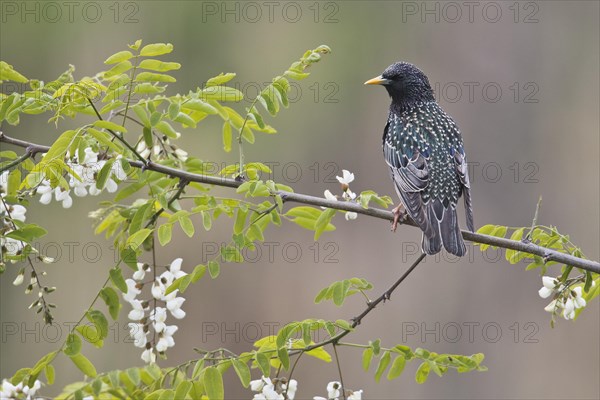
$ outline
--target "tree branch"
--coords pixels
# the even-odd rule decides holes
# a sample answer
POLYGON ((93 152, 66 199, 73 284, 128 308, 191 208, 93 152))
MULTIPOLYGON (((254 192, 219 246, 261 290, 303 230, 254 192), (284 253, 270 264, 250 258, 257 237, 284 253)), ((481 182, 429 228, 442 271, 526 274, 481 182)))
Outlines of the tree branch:
MULTIPOLYGON (((553 249, 543 247, 530 242, 518 241, 466 231, 462 231, 463 238, 468 241, 524 252, 542 257, 545 262, 553 261, 600 274, 600 263, 566 254, 553 249)), ((350 202, 331 200, 319 197, 296 193, 281 191, 277 193, 285 201, 354 212, 376 218, 393 221, 394 216, 393 212, 376 208, 364 208, 359 204, 350 202)), ((238 187, 244 182, 228 178, 196 174, 169 167, 150 161, 145 164, 136 160, 127 160, 132 167, 144 170, 150 170, 181 179, 188 182, 195 182, 233 188, 238 187)), ((9 137, 0 132, 0 141, 27 149, 36 153, 48 151, 50 147, 32 143, 9 137)), ((416 226, 410 219, 402 224, 416 226)))

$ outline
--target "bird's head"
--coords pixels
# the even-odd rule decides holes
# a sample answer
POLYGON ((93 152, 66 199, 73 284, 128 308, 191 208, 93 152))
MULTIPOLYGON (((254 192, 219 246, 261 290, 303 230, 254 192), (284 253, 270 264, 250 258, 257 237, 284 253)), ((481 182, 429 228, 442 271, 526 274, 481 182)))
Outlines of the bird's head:
POLYGON ((427 77, 422 71, 412 64, 404 62, 397 62, 386 68, 382 74, 365 82, 368 85, 383 85, 386 89, 392 99, 392 103, 400 106, 409 105, 419 102, 435 101, 433 91, 427 77))

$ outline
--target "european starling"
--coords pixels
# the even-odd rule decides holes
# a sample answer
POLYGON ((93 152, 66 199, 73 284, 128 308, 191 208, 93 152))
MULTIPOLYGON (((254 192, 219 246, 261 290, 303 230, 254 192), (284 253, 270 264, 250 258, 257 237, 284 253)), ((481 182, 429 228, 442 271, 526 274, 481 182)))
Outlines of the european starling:
POLYGON ((379 84, 385 87, 392 100, 383 136, 383 153, 398 195, 402 204, 394 209, 395 217, 391 230, 395 230, 402 212, 399 207, 403 206, 409 215, 423 232, 422 249, 426 254, 437 254, 443 246, 448 252, 457 256, 462 256, 467 252, 458 223, 456 208, 458 200, 463 194, 468 229, 473 232, 474 228, 470 186, 466 157, 460 132, 452 118, 445 113, 435 100, 433 91, 426 75, 414 65, 403 62, 398 62, 388 67, 379 77, 368 80, 365 84, 379 84))

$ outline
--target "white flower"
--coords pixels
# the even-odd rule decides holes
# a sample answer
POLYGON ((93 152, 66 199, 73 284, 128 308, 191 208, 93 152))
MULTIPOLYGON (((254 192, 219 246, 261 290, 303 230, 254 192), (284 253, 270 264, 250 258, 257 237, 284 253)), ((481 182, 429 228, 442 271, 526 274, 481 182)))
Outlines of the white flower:
POLYGON ((136 151, 144 158, 146 158, 150 155, 151 151, 148 149, 144 140, 141 140, 136 147, 136 151))
POLYGON ((153 326, 155 331, 158 333, 163 332, 166 327, 166 326, 165 322, 167 317, 166 309, 162 307, 156 307, 152 313, 150 317, 153 322, 153 326))
POLYGON ((175 153, 175 156, 180 160, 185 162, 186 161, 188 157, 188 153, 185 151, 179 148, 177 148, 174 153, 175 153))
POLYGON ((555 300, 552 300, 544 309, 545 311, 553 313, 558 306, 559 308, 562 304, 555 299, 555 300))
POLYGON ((339 397, 340 395, 340 390, 341 386, 340 382, 335 381, 331 381, 327 386, 328 398, 330 399, 334 399, 339 397))
POLYGON ((171 274, 173 274, 174 278, 177 279, 188 274, 182 271, 181 272, 182 258, 176 258, 170 265, 169 270, 171 274))
POLYGON ((329 400, 321 396, 315 396, 314 395, 313 400, 329 400))
POLYGON ((35 381, 32 387, 24 386, 22 390, 28 400, 31 399, 40 388, 41 387, 41 383, 39 380, 35 380, 35 381))
POLYGON ((151 293, 154 298, 158 300, 163 299, 164 295, 166 289, 164 285, 157 279, 153 284, 151 289, 151 293))
POLYGON ((178 327, 174 325, 166 326, 156 346, 156 351, 163 352, 169 348, 174 346, 175 344, 174 340, 172 336, 178 329, 178 327))
POLYGON ((18 286, 22 284, 24 280, 24 269, 20 269, 19 273, 13 282, 14 287, 15 286, 18 286))
POLYGON ((354 174, 350 172, 347 170, 342 170, 343 177, 336 176, 336 179, 343 185, 347 185, 354 181, 354 174))
POLYGON ((574 302, 572 298, 568 298, 565 303, 564 306, 563 315, 565 319, 569 320, 574 319, 575 315, 575 306, 574 302))
POLYGON ((264 396, 266 400, 284 400, 283 394, 281 394, 277 393, 273 387, 268 385, 263 388, 262 393, 264 396))
POLYGON ((113 175, 116 179, 120 181, 124 181, 127 177, 127 175, 121 163, 120 159, 122 159, 122 155, 118 155, 115 162, 112 167, 111 170, 113 175))
POLYGON ((145 348, 147 341, 146 332, 144 332, 144 325, 139 323, 127 323, 130 330, 130 335, 134 340, 134 346, 141 348, 145 348))
POLYGON ((0 215, 5 213, 10 216, 13 220, 17 220, 23 222, 25 222, 26 217, 25 214, 27 210, 24 206, 20 205, 16 205, 6 204, 7 207, 5 207, 5 203, 3 200, 0 204, 0 215))
POLYGON ((169 310, 172 316, 178 319, 184 318, 186 314, 181 308, 182 304, 185 302, 185 298, 180 297, 176 297, 178 290, 175 290, 163 298, 163 302, 165 300, 167 309, 169 310))
POLYGON ((349 212, 349 211, 345 213, 345 219, 348 221, 357 219, 358 215, 356 212, 349 212))
POLYGON ((138 269, 133 275, 133 279, 137 281, 140 281, 144 279, 146 270, 147 264, 137 262, 137 269, 138 269))
POLYGON ((64 189, 60 187, 56 187, 54 190, 55 198, 57 201, 62 202, 63 209, 64 208, 70 208, 72 205, 72 199, 70 196, 70 190, 64 190, 64 189))
POLYGON ((8 190, 8 181, 9 171, 7 170, 0 174, 0 192, 7 192, 8 190))
POLYGON ((274 386, 270 378, 268 377, 263 376, 258 380, 254 380, 250 382, 250 386, 252 391, 262 391, 264 387, 268 387, 273 388, 274 386))
POLYGON ((12 385, 8 380, 4 379, 2 383, 2 388, 0 392, 0 399, 8 399, 17 398, 17 394, 22 391, 23 386, 22 382, 17 385, 12 385))
POLYGON ((141 301, 137 300, 133 299, 135 300, 130 301, 132 308, 128 315, 128 318, 133 321, 137 321, 141 320, 144 316, 144 311, 143 306, 141 301))
MULTIPOLYGON (((6 253, 13 256, 19 254, 24 247, 24 243, 22 241, 18 240, 8 237, 0 237, 0 247, 6 249, 6 253)), ((10 233, 9 230, 6 234, 10 233)))
POLYGON ((123 299, 129 302, 130 302, 134 301, 137 296, 141 293, 141 290, 137 288, 137 283, 132 279, 128 279, 125 281, 127 285, 127 292, 123 294, 123 299))
POLYGON ((572 290, 573 294, 573 300, 575 308, 582 308, 586 306, 586 301, 582 296, 582 288, 583 287, 579 286, 572 290))
POLYGON ((46 205, 50 203, 52 199, 53 190, 48 181, 43 181, 37 189, 36 191, 41 194, 40 201, 39 199, 40 203, 41 203, 46 205))
POLYGON ((358 196, 348 188, 348 189, 345 190, 343 194, 343 198, 347 200, 353 200, 358 196))
POLYGON ((351 395, 347 397, 347 400, 362 400, 362 396, 363 390, 358 390, 360 391, 354 391, 351 395))
POLYGON ((325 198, 328 200, 337 201, 337 197, 336 196, 332 194, 330 190, 325 190, 324 193, 325 198))
POLYGON ((287 385, 283 385, 283 388, 286 389, 286 394, 288 399, 290 400, 294 400, 295 395, 297 390, 298 383, 295 379, 291 379, 287 385))
POLYGON ((156 354, 151 350, 153 349, 148 349, 144 350, 141 356, 141 359, 145 362, 149 364, 150 363, 155 363, 156 359, 156 354))
POLYGON ((547 298, 555 292, 556 285, 558 281, 555 277, 544 276, 542 279, 543 283, 543 287, 538 291, 540 297, 545 298, 547 298))

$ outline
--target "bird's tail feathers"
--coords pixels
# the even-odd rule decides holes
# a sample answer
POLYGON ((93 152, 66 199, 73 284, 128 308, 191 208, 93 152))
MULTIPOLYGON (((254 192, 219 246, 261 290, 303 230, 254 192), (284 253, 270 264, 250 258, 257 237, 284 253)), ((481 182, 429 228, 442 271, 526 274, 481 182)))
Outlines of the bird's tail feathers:
POLYGON ((441 218, 437 218, 433 203, 427 206, 427 212, 428 220, 432 228, 431 235, 426 232, 423 233, 422 242, 422 249, 426 254, 431 255, 438 253, 443 246, 448 252, 459 257, 465 256, 467 250, 458 224, 456 208, 450 207, 442 211, 441 218))

